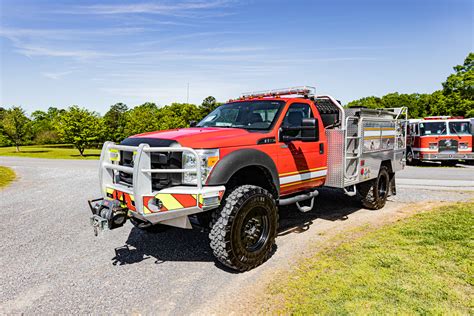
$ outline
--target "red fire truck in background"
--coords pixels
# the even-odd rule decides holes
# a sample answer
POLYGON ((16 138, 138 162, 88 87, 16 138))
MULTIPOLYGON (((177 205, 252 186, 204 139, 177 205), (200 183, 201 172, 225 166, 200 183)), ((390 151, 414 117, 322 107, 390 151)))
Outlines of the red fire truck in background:
POLYGON ((407 131, 407 155, 406 159, 408 164, 415 164, 421 161, 439 161, 445 165, 454 165, 461 160, 468 162, 474 161, 473 142, 473 138, 470 119, 465 119, 461 117, 439 116, 434 116, 421 119, 410 119, 407 131))

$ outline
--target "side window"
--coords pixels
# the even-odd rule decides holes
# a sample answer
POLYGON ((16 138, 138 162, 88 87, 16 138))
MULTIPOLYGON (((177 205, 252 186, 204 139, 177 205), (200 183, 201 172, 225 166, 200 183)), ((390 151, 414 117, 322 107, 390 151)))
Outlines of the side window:
MULTIPOLYGON (((309 104, 303 103, 293 103, 289 108, 284 118, 282 125, 286 127, 301 127, 303 118, 312 118, 314 117, 313 113, 309 104)), ((301 131, 288 131, 288 135, 293 137, 300 136, 301 131)))
POLYGON ((293 103, 289 108, 287 112, 283 121, 283 125, 287 127, 297 127, 302 125, 302 122, 303 118, 313 118, 314 116, 310 107, 309 104, 303 103, 293 103))

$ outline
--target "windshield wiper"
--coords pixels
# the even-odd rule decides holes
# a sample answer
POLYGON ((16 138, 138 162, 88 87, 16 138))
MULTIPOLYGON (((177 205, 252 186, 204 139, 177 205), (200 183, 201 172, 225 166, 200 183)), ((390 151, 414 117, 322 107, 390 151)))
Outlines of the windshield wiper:
POLYGON ((452 129, 456 135, 457 135, 460 140, 461 138, 461 137, 457 131, 455 127, 452 127, 452 129))

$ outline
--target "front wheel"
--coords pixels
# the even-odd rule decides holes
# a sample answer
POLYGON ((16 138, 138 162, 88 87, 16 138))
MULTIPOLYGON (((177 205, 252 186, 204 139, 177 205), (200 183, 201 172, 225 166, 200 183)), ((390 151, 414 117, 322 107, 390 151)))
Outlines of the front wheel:
POLYGON ((390 178, 389 173, 387 167, 382 166, 376 179, 364 182, 358 184, 358 193, 361 199, 363 206, 369 209, 376 210, 382 208, 386 203, 389 191, 390 183, 390 178))
POLYGON ((210 245, 216 258, 225 265, 233 269, 240 271, 246 271, 256 267, 264 262, 270 257, 277 233, 278 221, 278 213, 275 200, 269 192, 263 188, 251 185, 244 185, 236 188, 228 195, 222 207, 218 209, 211 223, 211 230, 209 235, 210 241, 210 245))

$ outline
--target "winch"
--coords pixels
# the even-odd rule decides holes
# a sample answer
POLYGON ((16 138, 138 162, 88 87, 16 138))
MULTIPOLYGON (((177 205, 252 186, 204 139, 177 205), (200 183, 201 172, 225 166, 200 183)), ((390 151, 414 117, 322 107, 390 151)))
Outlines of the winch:
POLYGON ((112 230, 113 229, 118 228, 124 225, 127 219, 128 215, 128 208, 121 206, 121 202, 117 200, 112 200, 100 198, 101 199, 97 199, 88 201, 89 206, 93 215, 90 218, 91 225, 93 225, 94 233, 97 237, 99 231, 106 229, 112 230))

